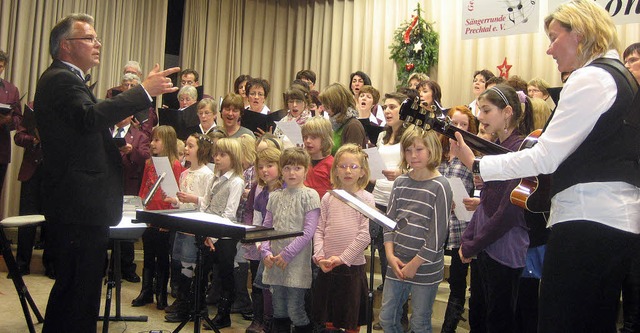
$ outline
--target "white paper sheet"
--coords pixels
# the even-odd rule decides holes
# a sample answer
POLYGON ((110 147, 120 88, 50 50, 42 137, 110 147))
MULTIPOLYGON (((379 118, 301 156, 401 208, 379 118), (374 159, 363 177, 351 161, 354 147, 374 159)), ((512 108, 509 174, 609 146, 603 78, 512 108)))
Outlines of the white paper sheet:
POLYGON ((179 190, 179 188, 174 176, 168 156, 159 157, 153 156, 152 159, 156 172, 158 176, 165 172, 166 175, 161 184, 161 188, 167 196, 172 197, 176 197, 179 190))
POLYGON ((275 122, 277 126, 292 143, 296 146, 303 145, 303 140, 301 132, 301 128, 296 121, 279 121, 275 122))
POLYGON ((381 179, 386 179, 386 176, 381 172, 386 169, 385 163, 380 154, 377 147, 368 148, 363 150, 368 154, 368 159, 370 171, 370 179, 374 180, 381 179))
POLYGON ((352 195, 344 190, 337 189, 328 191, 351 207, 355 209, 364 215, 378 223, 383 225, 389 229, 394 229, 396 226, 396 222, 389 218, 381 212, 374 207, 369 206, 358 198, 352 195))
POLYGON ((456 177, 451 178, 447 178, 451 187, 453 194, 453 201, 455 205, 454 211, 457 218, 462 221, 469 221, 473 215, 474 211, 467 211, 462 200, 470 197, 461 179, 456 177))
POLYGON ((190 212, 183 212, 169 213, 172 215, 184 218, 201 221, 202 222, 222 224, 228 225, 232 225, 238 227, 243 227, 246 229, 255 229, 255 226, 246 225, 238 223, 233 222, 228 219, 215 214, 208 213, 196 211, 190 212))

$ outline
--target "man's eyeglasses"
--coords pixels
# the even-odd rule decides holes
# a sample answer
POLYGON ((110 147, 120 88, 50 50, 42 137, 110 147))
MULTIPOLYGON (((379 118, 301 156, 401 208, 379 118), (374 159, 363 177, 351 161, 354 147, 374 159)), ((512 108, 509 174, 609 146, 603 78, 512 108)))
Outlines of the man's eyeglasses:
POLYGON ((205 116, 205 115, 207 116, 212 114, 214 113, 207 111, 203 111, 205 112, 198 112, 197 115, 201 116, 205 116))
POLYGON ((100 38, 96 37, 76 37, 72 38, 66 38, 66 40, 83 40, 95 44, 93 45, 100 43, 98 44, 102 44, 102 40, 100 38))
POLYGON ((254 97, 264 97, 265 95, 264 93, 256 92, 251 92, 249 95, 249 96, 254 97))

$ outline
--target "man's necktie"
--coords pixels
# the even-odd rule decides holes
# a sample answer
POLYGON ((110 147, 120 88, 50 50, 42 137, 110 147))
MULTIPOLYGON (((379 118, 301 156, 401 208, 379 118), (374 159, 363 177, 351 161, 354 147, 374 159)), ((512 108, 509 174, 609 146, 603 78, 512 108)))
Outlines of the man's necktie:
POLYGON ((121 128, 118 128, 116 133, 115 138, 123 138, 124 136, 124 128, 120 127, 121 128))

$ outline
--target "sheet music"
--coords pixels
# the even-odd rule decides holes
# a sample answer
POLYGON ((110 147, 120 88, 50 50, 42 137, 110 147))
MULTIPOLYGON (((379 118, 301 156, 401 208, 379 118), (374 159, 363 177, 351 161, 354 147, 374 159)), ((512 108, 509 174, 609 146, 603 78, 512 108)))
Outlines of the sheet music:
POLYGON ((301 128, 299 124, 295 121, 276 121, 277 128, 281 129, 285 136, 287 136, 292 143, 297 146, 299 145, 303 145, 303 140, 301 132, 301 128))
POLYGON ((371 148, 363 149, 368 155, 368 159, 370 171, 370 179, 386 179, 386 176, 381 172, 386 169, 385 163, 380 154, 376 146, 371 148))
POLYGON ((396 228, 396 222, 389 218, 381 212, 374 207, 369 206, 358 198, 352 195, 344 190, 337 189, 335 190, 331 190, 328 192, 335 196, 344 202, 351 207, 355 209, 364 215, 385 227, 392 230, 396 228))
POLYGON ((251 226, 232 222, 228 219, 215 214, 207 213, 196 211, 190 211, 188 212, 183 212, 169 213, 168 215, 195 220, 203 222, 220 224, 231 225, 238 227, 243 227, 246 229, 255 229, 255 226, 251 226))
POLYGON ((161 157, 156 156, 152 156, 152 160, 157 174, 159 177, 162 173, 166 174, 160 186, 167 196, 174 197, 176 196, 179 189, 178 185, 173 175, 173 171, 168 157, 165 156, 161 157))
POLYGON ((469 221, 473 215, 474 211, 467 211, 462 200, 470 197, 461 179, 456 177, 452 177, 447 179, 451 187, 453 194, 453 201, 455 205, 454 211, 457 218, 462 221, 469 221))

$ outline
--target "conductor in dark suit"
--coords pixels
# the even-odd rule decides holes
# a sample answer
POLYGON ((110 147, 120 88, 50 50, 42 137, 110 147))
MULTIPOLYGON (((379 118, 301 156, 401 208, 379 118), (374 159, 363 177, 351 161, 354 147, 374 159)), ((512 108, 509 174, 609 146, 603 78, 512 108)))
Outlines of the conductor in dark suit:
POLYGON ((44 208, 49 227, 46 241, 51 242, 57 273, 47 306, 43 332, 95 332, 101 295, 101 281, 108 242, 109 227, 119 224, 122 217, 123 193, 121 156, 108 129, 121 120, 151 106, 152 97, 176 90, 166 76, 179 71, 179 67, 161 71, 157 64, 141 85, 110 99, 99 102, 85 84, 86 72, 100 63, 101 43, 93 27, 93 18, 85 14, 71 14, 58 22, 51 32, 49 41, 50 53, 54 61, 38 80, 35 97, 36 118, 40 134, 44 157, 43 162, 46 197, 44 208))

